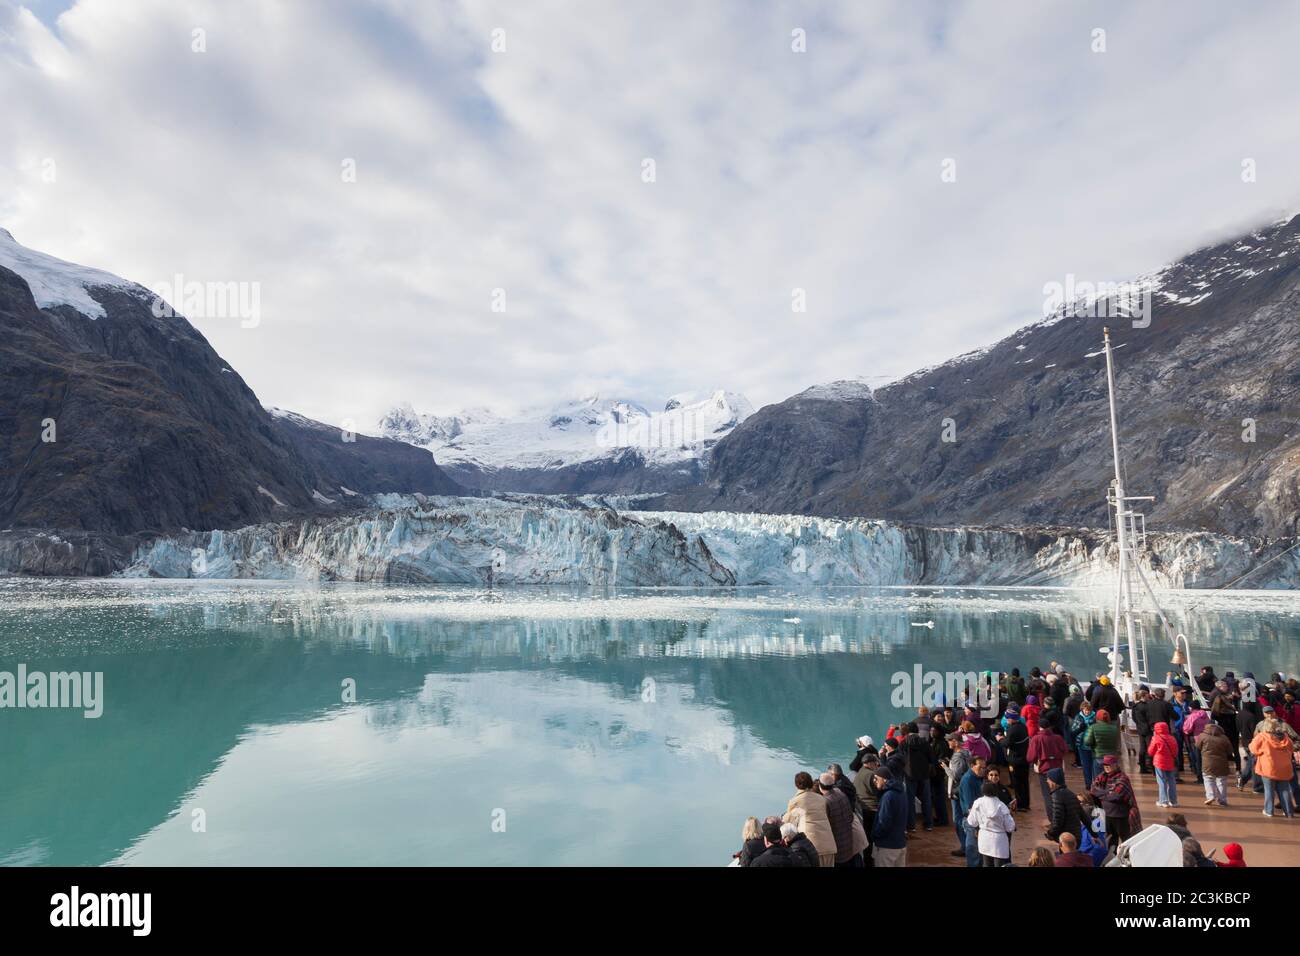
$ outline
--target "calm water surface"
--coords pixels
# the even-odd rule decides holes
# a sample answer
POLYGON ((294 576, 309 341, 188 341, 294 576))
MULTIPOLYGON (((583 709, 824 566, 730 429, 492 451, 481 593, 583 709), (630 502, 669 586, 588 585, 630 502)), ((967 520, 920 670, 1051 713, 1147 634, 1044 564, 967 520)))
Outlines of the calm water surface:
MULTIPOLYGON (((1107 595, 1080 591, 947 589, 509 590, 252 582, 0 581, 0 671, 103 671, 104 715, 86 720, 79 711, 0 709, 0 862, 11 864, 464 864, 724 864, 736 848, 743 817, 783 811, 794 771, 849 761, 855 736, 880 733, 899 713, 889 707, 890 676, 897 671, 1025 668, 1056 659, 1081 672, 1099 669, 1110 626, 1107 595), (356 682, 356 703, 341 699, 348 678, 356 682), (207 830, 194 831, 199 810, 207 830)), ((1213 595, 1168 594, 1167 610, 1191 639, 1195 663, 1256 673, 1300 671, 1300 594, 1259 592, 1213 595)), ((1153 642, 1153 663, 1169 655, 1153 642)))

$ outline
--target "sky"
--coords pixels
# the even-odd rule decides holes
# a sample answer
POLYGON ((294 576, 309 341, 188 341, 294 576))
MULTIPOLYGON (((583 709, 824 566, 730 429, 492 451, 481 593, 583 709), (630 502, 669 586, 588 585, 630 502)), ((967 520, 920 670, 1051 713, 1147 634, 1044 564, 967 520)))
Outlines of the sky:
POLYGON ((257 312, 189 317, 266 404, 364 428, 397 402, 444 414, 475 405, 506 412, 594 393, 658 404, 674 393, 726 387, 764 405, 821 382, 857 377, 875 385, 993 341, 1041 316, 1047 282, 1129 280, 1200 246, 1298 211, 1300 23, 1293 4, 856 1, 829 3, 643 0, 191 2, 187 0, 0 0, 0 223, 24 245, 158 287, 183 280, 256 289, 257 312))

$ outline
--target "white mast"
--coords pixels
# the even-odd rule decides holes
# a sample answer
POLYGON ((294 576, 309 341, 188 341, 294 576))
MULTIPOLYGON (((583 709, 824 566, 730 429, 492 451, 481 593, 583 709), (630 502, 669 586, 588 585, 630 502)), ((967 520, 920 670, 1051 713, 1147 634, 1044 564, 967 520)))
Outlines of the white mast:
MULTIPOLYGON (((1130 506, 1130 502, 1156 500, 1149 496, 1126 496, 1124 484, 1124 472, 1119 448, 1117 410, 1111 342, 1108 328, 1103 328, 1112 446, 1115 474, 1109 506, 1113 508, 1118 552, 1118 575, 1112 638, 1110 680, 1125 698, 1134 699, 1139 685, 1150 683, 1145 635, 1137 632, 1134 602, 1134 575, 1138 578, 1158 617, 1161 627, 1173 645, 1175 665, 1186 667, 1189 677, 1192 673, 1189 643, 1184 635, 1176 631, 1161 608, 1151 587, 1135 558, 1145 542, 1145 518, 1130 506), (1123 665, 1121 636, 1126 636, 1129 649, 1129 669, 1126 676, 1123 665)), ((1204 707, 1209 705, 1193 680, 1190 689, 1204 707)))
POLYGON ((1108 328, 1103 328, 1106 365, 1112 447, 1115 473, 1111 505, 1114 509, 1119 563, 1111 655, 1111 683, 1119 689, 1123 678, 1121 646, 1121 621, 1126 633, 1133 676, 1138 682, 1144 678, 1145 662, 1138 654, 1133 615, 1130 563, 1132 543, 1129 523, 1132 519, 1132 513, 1126 506, 1123 471, 1120 454, 1112 353, 1108 328))

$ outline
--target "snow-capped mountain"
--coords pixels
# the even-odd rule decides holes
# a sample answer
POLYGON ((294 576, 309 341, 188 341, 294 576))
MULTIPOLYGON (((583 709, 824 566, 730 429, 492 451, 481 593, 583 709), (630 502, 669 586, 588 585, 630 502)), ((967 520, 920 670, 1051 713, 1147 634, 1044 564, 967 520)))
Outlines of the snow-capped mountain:
POLYGON ((341 441, 339 432, 294 416, 272 416, 262 408, 252 390, 183 316, 157 307, 161 301, 145 287, 103 271, 70 263, 20 245, 9 232, 0 228, 0 528, 127 535, 146 530, 237 527, 248 523, 341 508, 351 492, 409 491, 421 485, 431 493, 458 490, 426 453, 403 443, 361 436, 341 441))
POLYGON ((754 411, 743 395, 719 389, 706 393, 683 393, 670 397, 660 411, 628 399, 588 396, 512 417, 499 416, 480 408, 449 416, 418 414, 410 404, 399 405, 380 420, 381 434, 431 450, 440 466, 463 485, 484 489, 543 493, 634 492, 669 491, 697 481, 709 450, 754 411))
POLYGON ((1117 388, 1129 492, 1156 496, 1147 513, 1151 527, 1294 536, 1300 518, 1300 262, 1300 216, 1191 253, 1163 269, 1120 284, 1062 283, 1061 295, 1040 319, 992 345, 871 389, 851 382, 819 386, 761 409, 716 446, 704 483, 662 504, 685 510, 718 510, 870 517, 937 525, 1107 524, 1106 490, 1112 470, 1101 329, 1108 326, 1115 351, 1117 388))

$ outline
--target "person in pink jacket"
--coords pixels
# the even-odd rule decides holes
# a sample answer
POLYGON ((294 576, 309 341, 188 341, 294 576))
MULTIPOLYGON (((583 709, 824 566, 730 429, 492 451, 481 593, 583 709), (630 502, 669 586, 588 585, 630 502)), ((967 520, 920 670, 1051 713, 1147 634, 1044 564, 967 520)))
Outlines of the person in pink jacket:
POLYGON ((1168 724, 1162 721, 1154 724, 1152 737, 1146 752, 1151 756, 1157 779, 1158 792, 1157 807, 1174 807, 1178 806, 1176 789, 1177 777, 1176 768, 1179 747, 1176 738, 1170 733, 1168 724))

